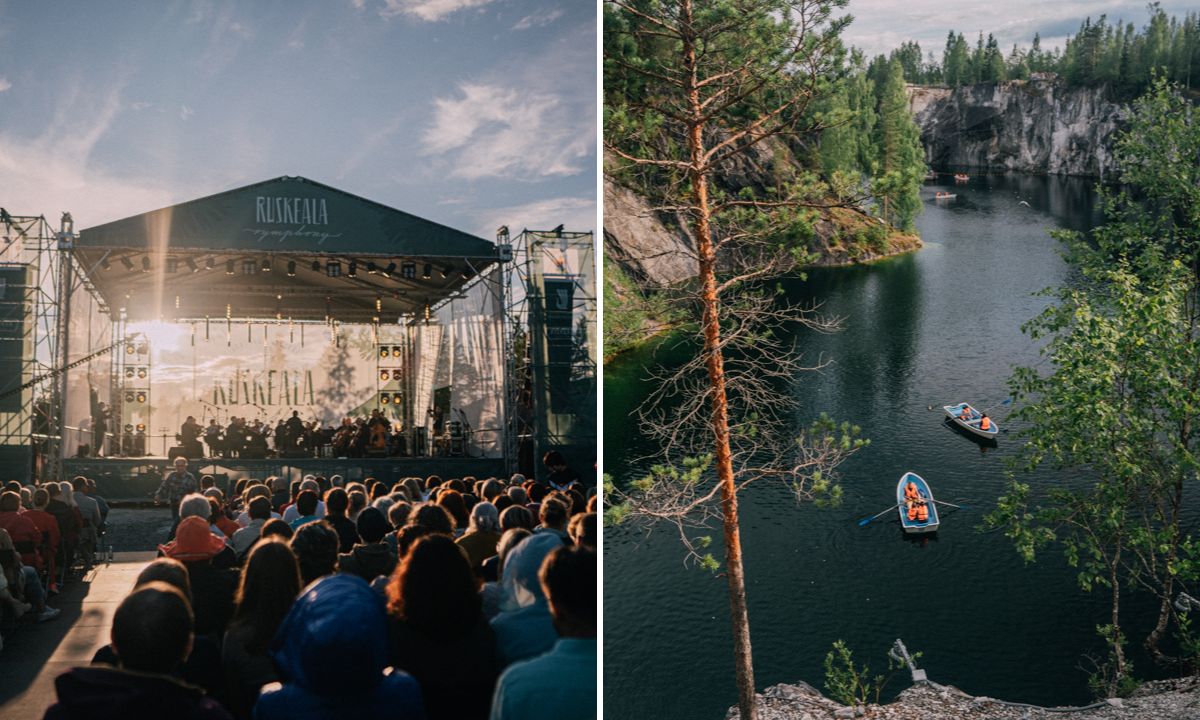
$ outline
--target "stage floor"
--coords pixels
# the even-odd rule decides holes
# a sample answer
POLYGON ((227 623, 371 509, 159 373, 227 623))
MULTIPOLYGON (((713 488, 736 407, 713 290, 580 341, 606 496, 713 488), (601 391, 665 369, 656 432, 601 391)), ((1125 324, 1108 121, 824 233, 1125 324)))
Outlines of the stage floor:
MULTIPOLYGON (((198 477, 204 474, 212 475, 223 490, 242 477, 264 479, 270 476, 282 476, 297 480, 308 474, 330 476, 335 474, 342 475, 347 481, 360 480, 371 477, 390 482, 411 476, 426 477, 434 474, 445 479, 469 476, 480 478, 506 475, 504 458, 442 457, 388 457, 384 458, 280 458, 258 459, 222 458, 190 460, 188 469, 198 477)), ((152 496, 163 478, 173 467, 173 461, 164 456, 133 458, 70 458, 63 461, 65 476, 70 477, 81 475, 96 480, 98 493, 106 498, 120 500, 144 500, 152 496)))

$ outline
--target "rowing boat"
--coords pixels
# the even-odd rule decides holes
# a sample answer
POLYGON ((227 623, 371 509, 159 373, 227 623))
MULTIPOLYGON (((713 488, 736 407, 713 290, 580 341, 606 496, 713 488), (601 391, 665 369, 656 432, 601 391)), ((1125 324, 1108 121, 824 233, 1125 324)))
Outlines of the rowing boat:
POLYGON ((993 440, 998 436, 999 429, 997 424, 993 418, 989 417, 989 426, 987 430, 980 429, 982 413, 965 402, 957 405, 948 405, 943 407, 948 416, 961 428, 981 438, 993 440), (962 414, 965 407, 969 412, 968 418, 964 419, 962 414))
POLYGON ((938 528, 939 524, 937 509, 931 490, 927 482, 917 474, 910 471, 905 473, 899 480, 896 491, 898 508, 901 524, 904 532, 908 534, 929 533, 935 532, 938 528), (913 483, 924 500, 928 509, 928 517, 924 522, 908 519, 908 509, 904 494, 905 488, 909 482, 913 483))

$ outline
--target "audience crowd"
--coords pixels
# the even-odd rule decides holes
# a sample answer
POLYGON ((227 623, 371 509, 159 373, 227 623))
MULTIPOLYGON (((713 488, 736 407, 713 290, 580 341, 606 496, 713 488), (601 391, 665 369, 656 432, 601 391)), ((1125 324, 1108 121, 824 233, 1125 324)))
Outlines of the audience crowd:
MULTIPOLYGON (((391 484, 371 479, 350 482, 334 477, 239 479, 227 494, 204 476, 172 508, 178 524, 114 615, 110 644, 97 652, 92 665, 64 672, 56 681, 57 699, 45 718, 114 717, 259 718, 426 718, 430 719, 595 718, 596 703, 597 516, 595 491, 577 482, 551 485, 524 479, 410 477, 391 484)), ((0 496, 0 613, 46 621, 55 616, 44 600, 63 581, 62 569, 88 563, 108 508, 86 479, 7 491, 0 496)))

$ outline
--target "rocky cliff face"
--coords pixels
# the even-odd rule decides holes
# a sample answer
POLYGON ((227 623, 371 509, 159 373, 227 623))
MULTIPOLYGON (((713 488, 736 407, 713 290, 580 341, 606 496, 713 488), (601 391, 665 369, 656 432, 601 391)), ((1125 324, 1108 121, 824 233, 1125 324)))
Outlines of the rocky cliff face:
POLYGON ((1102 88, 1069 88, 1053 76, 1024 81, 980 84, 955 88, 909 86, 910 107, 921 130, 927 161, 935 168, 967 168, 1107 178, 1116 174, 1112 148, 1118 130, 1122 127, 1124 110, 1106 99, 1102 88))

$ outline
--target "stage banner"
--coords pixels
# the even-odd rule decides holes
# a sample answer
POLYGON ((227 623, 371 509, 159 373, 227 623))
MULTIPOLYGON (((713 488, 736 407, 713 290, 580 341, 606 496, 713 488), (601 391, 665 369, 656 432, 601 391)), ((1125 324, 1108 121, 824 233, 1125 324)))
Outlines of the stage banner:
MULTIPOLYGON (((0 390, 11 391, 20 385, 25 379, 22 375, 22 360, 27 319, 26 297, 28 272, 26 266, 0 267, 0 379, 0 390)), ((0 412, 12 413, 21 411, 24 392, 6 392, 0 399, 0 412)))
POLYGON ((571 392, 570 388, 571 372, 574 350, 573 328, 574 324, 574 279, 546 278, 544 282, 545 294, 545 322, 547 337, 547 360, 551 409, 555 412, 565 412, 571 409, 571 392))

